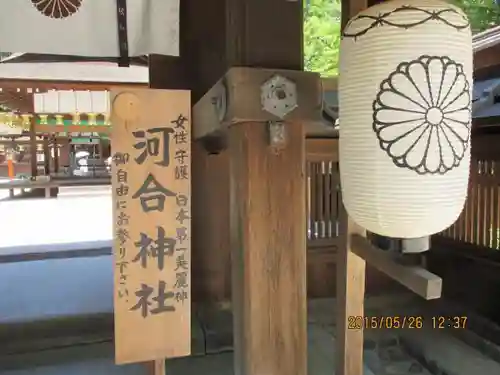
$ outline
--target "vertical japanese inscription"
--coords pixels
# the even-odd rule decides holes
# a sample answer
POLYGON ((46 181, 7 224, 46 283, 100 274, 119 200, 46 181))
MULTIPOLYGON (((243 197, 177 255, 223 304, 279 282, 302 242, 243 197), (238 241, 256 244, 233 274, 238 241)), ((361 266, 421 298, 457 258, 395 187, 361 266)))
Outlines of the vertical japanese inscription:
MULTIPOLYGON (((115 256, 117 270, 115 274, 115 335, 121 326, 126 332, 124 320, 135 323, 137 332, 133 338, 128 332, 122 334, 131 340, 126 344, 119 343, 117 338, 117 362, 124 363, 154 359, 143 352, 149 336, 163 334, 160 330, 167 326, 171 329, 189 332, 190 296, 190 222, 191 218, 190 201, 190 127, 189 96, 182 92, 187 99, 183 105, 170 105, 154 96, 174 96, 179 92, 159 90, 138 90, 142 113, 133 121, 119 121, 113 124, 113 184, 115 223, 115 256), (118 346, 128 347, 122 351, 118 346), (124 287, 120 289, 122 278, 124 287)), ((189 353, 190 335, 182 340, 184 348, 178 349, 171 347, 178 346, 179 339, 169 334, 162 338, 166 357, 179 356, 174 353, 189 353)), ((150 354, 157 356, 158 347, 150 354)), ((159 340, 153 340, 158 346, 159 340)))
POLYGON ((130 160, 130 155, 127 153, 123 153, 117 150, 112 159, 115 169, 114 171, 116 180, 114 191, 116 197, 115 210, 117 212, 115 226, 115 235, 118 246, 117 247, 116 266, 119 273, 119 282, 116 289, 119 298, 125 298, 128 303, 129 292, 127 286, 127 269, 128 265, 127 256, 127 243, 130 239, 128 227, 130 217, 127 213, 127 202, 126 198, 129 194, 128 177, 128 173, 126 167, 130 160))

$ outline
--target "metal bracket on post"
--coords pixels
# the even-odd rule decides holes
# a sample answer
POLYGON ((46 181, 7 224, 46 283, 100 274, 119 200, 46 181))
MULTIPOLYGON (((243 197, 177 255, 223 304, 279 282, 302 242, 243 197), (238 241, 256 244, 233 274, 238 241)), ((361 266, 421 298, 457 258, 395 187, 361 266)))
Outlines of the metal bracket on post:
POLYGON ((279 118, 279 121, 268 121, 269 142, 272 147, 278 151, 286 145, 286 129, 283 120, 288 114, 298 107, 296 86, 294 82, 280 75, 274 75, 261 85, 261 105, 263 110, 279 118))
POLYGON ((261 85, 261 101, 262 109, 282 120, 291 112, 298 107, 297 98, 297 92, 295 83, 288 79, 280 75, 274 75, 261 85))
POLYGON ((334 129, 324 123, 321 116, 322 104, 322 92, 321 79, 317 73, 300 71, 268 69, 241 67, 233 67, 203 96, 193 108, 193 139, 197 140, 213 133, 225 134, 230 127, 246 122, 263 125, 270 121, 284 121, 286 126, 292 122, 299 122, 304 126, 306 134, 317 136, 335 134, 334 129))
POLYGON ((286 146, 287 138, 286 133, 286 129, 285 125, 283 121, 268 121, 269 142, 271 147, 278 151, 286 146))

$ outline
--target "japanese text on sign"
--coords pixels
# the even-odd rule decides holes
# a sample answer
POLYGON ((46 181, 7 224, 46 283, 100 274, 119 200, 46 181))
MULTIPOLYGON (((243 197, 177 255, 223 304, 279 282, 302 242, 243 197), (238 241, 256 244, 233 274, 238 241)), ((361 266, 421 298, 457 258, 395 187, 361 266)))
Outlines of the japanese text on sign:
POLYGON ((190 338, 190 226, 191 219, 190 197, 190 124, 189 99, 181 105, 169 106, 154 96, 173 97, 179 92, 160 90, 137 90, 137 101, 142 110, 133 121, 124 121, 117 109, 113 129, 112 143, 113 161, 113 174, 115 257, 115 312, 116 358, 119 363, 146 361, 157 358, 158 348, 150 349, 151 354, 146 353, 146 347, 151 346, 146 336, 162 334, 166 337, 154 341, 156 345, 161 345, 167 357, 175 353, 189 352, 190 338), (174 331, 181 329, 186 333, 183 348, 179 349, 179 339, 160 331, 167 327, 174 331), (152 107, 159 104, 156 110, 152 107))

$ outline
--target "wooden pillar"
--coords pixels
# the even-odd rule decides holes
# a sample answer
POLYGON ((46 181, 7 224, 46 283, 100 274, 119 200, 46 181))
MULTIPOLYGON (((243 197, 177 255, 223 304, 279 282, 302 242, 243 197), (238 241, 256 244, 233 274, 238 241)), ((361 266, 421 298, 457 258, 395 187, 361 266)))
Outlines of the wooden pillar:
POLYGON ((53 169, 56 174, 59 173, 59 154, 58 139, 56 135, 53 135, 52 138, 52 147, 54 155, 53 164, 53 169))
POLYGON ((364 317, 365 275, 366 263, 364 259, 355 254, 352 250, 351 245, 351 235, 356 234, 365 235, 366 231, 349 218, 342 204, 341 229, 342 237, 343 241, 338 251, 337 260, 337 289, 336 298, 337 316, 336 337, 338 345, 336 347, 336 374, 341 375, 363 375, 363 326, 358 329, 353 329, 347 323, 354 317, 364 317))
POLYGON ((287 145, 278 153, 274 153, 268 142, 268 129, 265 123, 242 123, 229 128, 229 141, 231 186, 231 241, 233 277, 233 296, 235 371, 236 375, 290 375, 303 375, 307 374, 306 286, 305 273, 306 269, 305 196, 304 164, 305 138, 301 123, 287 125, 287 145))
MULTIPOLYGON (((305 274, 306 270, 306 247, 304 173, 304 143, 303 122, 286 122, 287 142, 278 154, 269 144, 267 120, 278 118, 271 116, 255 116, 261 112, 259 85, 271 77, 273 72, 268 71, 253 83, 252 102, 256 105, 252 113, 238 113, 232 111, 224 126, 214 125, 228 141, 230 171, 231 229, 231 249, 217 249, 231 252, 232 284, 232 301, 234 321, 235 373, 239 375, 305 375, 307 371, 306 302, 305 274)), ((193 117, 194 130, 213 117, 214 111, 213 98, 207 91, 234 66, 255 68, 301 70, 303 66, 303 3, 296 1, 270 0, 220 0, 205 2, 186 0, 181 2, 181 60, 183 76, 192 92, 193 101, 197 102, 193 117), (204 98, 207 105, 207 113, 196 118, 196 109, 204 98)), ((155 58, 150 64, 152 87, 173 88, 166 76, 173 71, 168 58, 163 59, 155 58)), ((193 189, 203 189, 215 181, 208 179, 193 184, 193 189)), ((245 101, 240 101, 240 106, 235 105, 235 97, 230 97, 227 102, 235 109, 246 110, 245 101)), ((207 219, 227 214, 219 209, 204 215, 207 219)), ((193 201, 193 218, 200 204, 193 201)), ((193 248, 193 260, 195 264, 198 249, 193 248)), ((201 141, 208 133, 194 137, 201 141)), ((204 196, 193 191, 194 196, 204 196)), ((301 97, 307 98, 307 94, 301 93, 301 97)))
MULTIPOLYGON (((366 235, 366 231, 349 218, 342 204, 341 229, 342 243, 338 250, 337 261, 337 278, 336 309, 337 318, 336 335, 337 344, 335 356, 336 360, 336 375, 363 375, 363 346, 364 342, 362 326, 357 329, 349 329, 348 322, 350 318, 364 315, 365 279, 366 263, 364 259, 352 252, 351 243, 352 234, 366 235)), ((349 19, 370 5, 367 0, 342 0, 342 12, 341 27, 343 31, 349 19)))
POLYGON ((44 136, 43 139, 43 145, 44 165, 44 173, 46 176, 50 175, 50 171, 51 157, 49 142, 48 136, 44 136))
MULTIPOLYGON (((232 288, 232 301, 234 325, 235 375, 305 375, 307 371, 306 302, 306 245, 304 185, 304 147, 305 137, 301 123, 286 124, 287 144, 277 155, 270 145, 266 121, 257 121, 256 111, 245 118, 250 122, 240 121, 222 132, 228 139, 230 174, 230 208, 232 288)), ((199 100, 218 80, 235 66, 255 68, 301 70, 303 66, 303 3, 278 0, 235 0, 204 2, 186 0, 188 23, 187 38, 192 43, 186 53, 189 61, 187 67, 194 100, 199 100)), ((253 82, 255 97, 245 99, 256 102, 260 111, 260 86, 271 74, 253 82)), ((235 110, 237 99, 230 97, 227 102, 235 110)), ((227 123, 240 116, 230 109, 232 116, 227 123)), ((225 215, 214 210, 209 215, 225 215)), ((200 125, 194 118, 194 128, 200 125)))
MULTIPOLYGON (((286 375, 290 374, 303 375, 307 374, 306 267, 305 138, 305 128, 320 116, 320 79, 317 74, 298 71, 268 69, 232 68, 203 97, 195 106, 193 112, 194 137, 200 139, 217 134, 228 137, 230 200, 230 243, 232 278, 232 300, 234 327, 235 375, 286 375), (224 95, 229 106, 226 111, 221 110, 214 116, 214 98, 219 99, 224 95), (280 115, 275 108, 283 108, 285 114, 280 115), (229 88, 225 94, 223 87, 229 88)), ((220 215, 217 209, 208 215, 220 215)))
POLYGON ((31 175, 34 179, 38 175, 38 171, 37 164, 38 163, 37 156, 38 149, 35 128, 35 118, 33 117, 32 116, 31 120, 29 132, 30 142, 30 157, 31 171, 31 175))
POLYGON ((71 148, 70 141, 69 137, 61 137, 60 139, 59 137, 60 151, 60 158, 59 162, 61 166, 65 167, 69 167, 70 165, 70 156, 71 148))

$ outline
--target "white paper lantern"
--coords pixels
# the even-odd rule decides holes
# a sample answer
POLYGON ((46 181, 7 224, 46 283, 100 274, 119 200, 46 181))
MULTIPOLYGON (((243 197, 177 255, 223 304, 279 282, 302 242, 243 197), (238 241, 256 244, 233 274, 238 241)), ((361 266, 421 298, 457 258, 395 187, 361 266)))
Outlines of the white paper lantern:
POLYGON ((460 9, 447 3, 433 0, 394 0, 381 3, 362 12, 350 20, 343 33, 340 56, 339 99, 340 171, 343 199, 348 214, 360 225, 372 232, 386 236, 404 238, 417 238, 440 232, 453 224, 461 212, 466 198, 470 159, 470 143, 472 76, 472 38, 468 20, 460 9))

